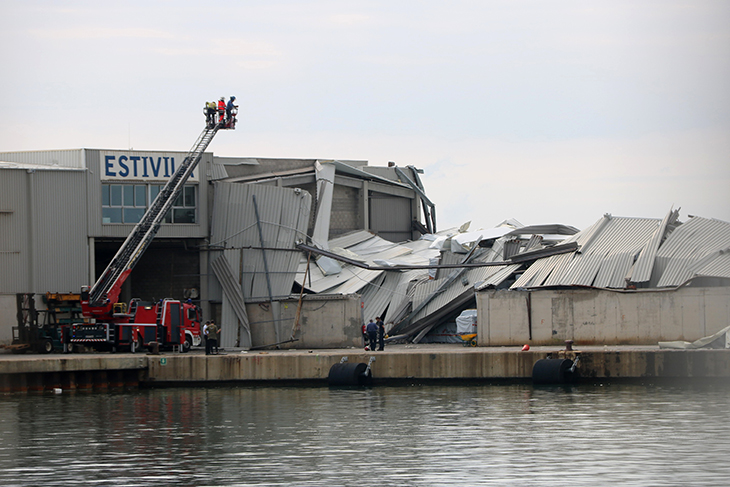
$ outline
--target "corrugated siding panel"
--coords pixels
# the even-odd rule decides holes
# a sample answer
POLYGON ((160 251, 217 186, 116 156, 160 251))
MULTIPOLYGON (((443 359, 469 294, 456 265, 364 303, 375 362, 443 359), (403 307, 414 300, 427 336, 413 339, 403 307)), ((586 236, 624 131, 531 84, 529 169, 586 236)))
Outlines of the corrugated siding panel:
MULTIPOLYGON (((213 216, 212 245, 221 245, 229 248, 224 254, 241 281, 245 299, 270 297, 262 250, 252 249, 246 247, 260 247, 294 249, 297 240, 305 236, 312 197, 306 192, 297 193, 290 189, 250 184, 215 183, 216 193, 213 216), (263 236, 263 246, 259 235, 253 201, 254 194, 258 206, 263 236)), ((301 254, 300 252, 265 250, 271 285, 271 293, 276 297, 289 297, 301 254)))
POLYGON ((575 241, 581 246, 579 252, 553 256, 535 261, 512 287, 571 286, 575 285, 617 288, 624 288, 626 284, 625 279, 633 264, 635 258, 647 245, 656 229, 659 222, 655 219, 629 218, 603 216, 601 220, 585 231, 567 239, 565 243, 575 241))
POLYGON ((25 170, 1 169, 0 174, 0 293, 7 293, 30 292, 30 279, 28 273, 29 208, 27 174, 25 170))
POLYGON ((367 321, 381 315, 389 303, 392 296, 392 292, 397 285, 398 279, 387 279, 391 273, 384 273, 364 288, 360 294, 363 305, 363 319, 367 321))
POLYGON ((73 149, 69 150, 34 151, 14 152, 0 152, 0 161, 25 163, 32 164, 55 165, 71 168, 85 168, 83 157, 83 149, 73 149))
POLYGON ((371 229, 382 237, 393 242, 401 242, 411 239, 411 228, 412 217, 411 212, 411 200, 406 198, 392 197, 370 197, 370 221, 369 225, 371 229))
POLYGON ((348 248, 370 239, 374 237, 374 234, 368 231, 363 230, 339 236, 330 240, 329 241, 329 248, 341 247, 342 248, 348 248))
POLYGON ((477 291, 485 289, 489 287, 498 287, 502 282, 508 278, 522 266, 522 264, 511 264, 513 265, 495 267, 496 272, 474 287, 477 291))
POLYGON ((55 292, 79 292, 82 285, 88 284, 89 268, 89 255, 84 208, 86 204, 85 182, 86 172, 40 171, 34 173, 35 217, 34 240, 33 244, 36 260, 34 267, 36 293, 55 292))
POLYGON ((693 273, 698 276, 715 277, 730 278, 730 249, 725 249, 727 250, 717 252, 700 267, 696 269, 693 273))
POLYGON ((24 170, 6 170, 0 172, 0 210, 9 210, 0 214, 0 292, 12 293, 23 292, 79 292, 81 285, 88 284, 88 251, 84 208, 86 201, 84 186, 87 173, 83 171, 37 171, 31 174, 24 170))
MULTIPOLYGON (((432 298, 429 302, 411 321, 415 322, 427 316, 438 312, 439 310, 466 293, 474 293, 474 284, 485 280, 500 270, 500 267, 486 267, 482 268, 475 268, 467 270, 459 277, 438 294, 432 298), (462 281, 466 277, 467 283, 465 286, 462 281)), ((442 284, 444 279, 431 281, 421 286, 419 286, 414 296, 413 307, 417 307, 423 300, 427 298, 442 284)))
POLYGON ((658 279, 655 287, 672 287, 680 285, 693 276, 689 269, 691 265, 714 252, 728 248, 730 244, 730 223, 717 220, 694 217, 674 230, 664 242, 657 253, 656 264, 658 279))
POLYGON ((427 271, 417 270, 403 272, 393 293, 384 321, 390 323, 399 321, 405 317, 407 310, 410 306, 416 282, 428 281, 428 276, 427 271))
POLYGON ((656 230, 645 247, 641 252, 634 266, 631 278, 631 282, 642 283, 650 281, 655 261, 656 255, 663 237, 666 232, 668 223, 676 221, 678 214, 678 210, 669 211, 656 230))

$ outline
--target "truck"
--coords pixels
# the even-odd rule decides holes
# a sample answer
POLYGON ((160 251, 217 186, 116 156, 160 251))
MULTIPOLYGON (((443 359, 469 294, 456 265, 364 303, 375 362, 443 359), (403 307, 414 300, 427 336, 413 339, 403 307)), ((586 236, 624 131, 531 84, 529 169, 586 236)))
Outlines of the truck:
POLYGON ((201 331, 202 310, 189 300, 164 299, 154 302, 146 302, 134 297, 129 304, 118 301, 122 286, 134 267, 154 238, 164 217, 180 194, 187 180, 199 162, 204 152, 218 131, 235 129, 237 112, 234 107, 229 117, 211 121, 209 117, 205 128, 181 164, 147 210, 93 286, 82 286, 81 291, 81 308, 84 322, 73 323, 67 330, 64 340, 64 351, 72 351, 78 344, 98 350, 135 352, 144 348, 174 349, 184 353, 202 342, 201 331))

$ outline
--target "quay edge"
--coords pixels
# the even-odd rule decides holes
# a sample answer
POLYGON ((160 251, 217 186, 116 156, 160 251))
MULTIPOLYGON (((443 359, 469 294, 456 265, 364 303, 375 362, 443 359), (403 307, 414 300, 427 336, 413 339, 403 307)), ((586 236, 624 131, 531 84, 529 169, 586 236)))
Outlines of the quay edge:
MULTIPOLYGON (((209 357, 198 353, 181 354, 171 353, 159 355, 103 354, 52 356, 0 356, 0 392, 81 389, 100 390, 129 387, 164 385, 202 385, 228 382, 259 383, 326 382, 331 366, 347 356, 349 363, 366 362, 373 356, 372 372, 375 381, 406 380, 531 380, 533 366, 537 360, 566 353, 553 347, 536 347, 527 352, 510 347, 472 348, 427 345, 418 347, 398 346, 389 347, 383 352, 367 352, 357 349, 299 351, 283 350, 260 352, 235 352, 209 357)), ((665 379, 730 379, 730 350, 665 350, 647 347, 591 347, 574 351, 581 356, 578 367, 582 380, 665 379)))

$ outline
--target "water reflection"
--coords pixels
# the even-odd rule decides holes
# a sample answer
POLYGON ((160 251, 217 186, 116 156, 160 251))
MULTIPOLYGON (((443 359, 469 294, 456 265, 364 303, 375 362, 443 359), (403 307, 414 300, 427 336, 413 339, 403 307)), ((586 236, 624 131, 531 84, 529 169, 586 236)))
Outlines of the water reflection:
POLYGON ((674 387, 629 384, 538 388, 523 384, 502 385, 464 384, 349 389, 259 387, 149 390, 127 393, 30 396, 14 395, 0 396, 0 485, 95 485, 136 486, 159 485, 413 485, 585 485, 589 484, 652 485, 724 485, 730 473, 726 456, 730 442, 730 386, 715 384, 674 387))

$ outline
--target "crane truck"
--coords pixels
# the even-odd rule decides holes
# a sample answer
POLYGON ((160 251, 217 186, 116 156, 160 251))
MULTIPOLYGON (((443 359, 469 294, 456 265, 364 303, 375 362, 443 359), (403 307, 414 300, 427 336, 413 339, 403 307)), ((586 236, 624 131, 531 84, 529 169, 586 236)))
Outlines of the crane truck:
POLYGON ((101 350, 121 351, 126 350, 134 352, 155 342, 162 348, 176 348, 183 353, 201 342, 201 310, 190 301, 184 302, 174 299, 162 299, 156 302, 145 302, 136 298, 129 303, 117 303, 123 284, 158 232, 161 222, 183 189, 185 183, 199 162, 204 152, 218 131, 235 129, 237 109, 234 109, 226 120, 221 116, 218 122, 208 120, 205 128, 177 170, 157 196, 93 286, 82 286, 81 291, 81 308, 85 322, 72 324, 64 338, 69 352, 78 344, 101 350))

